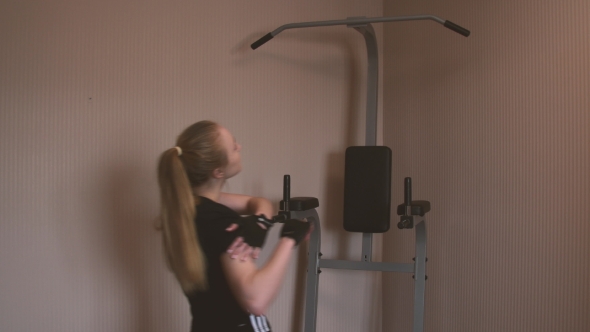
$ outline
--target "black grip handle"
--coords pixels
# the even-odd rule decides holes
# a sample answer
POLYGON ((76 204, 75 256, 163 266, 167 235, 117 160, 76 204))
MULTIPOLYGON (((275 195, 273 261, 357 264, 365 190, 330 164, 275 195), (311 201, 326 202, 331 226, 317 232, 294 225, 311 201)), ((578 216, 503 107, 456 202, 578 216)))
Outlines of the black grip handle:
POLYGON ((470 35, 470 31, 450 21, 446 20, 444 24, 445 27, 454 31, 466 37, 467 37, 470 35))
POLYGON ((273 38, 273 34, 269 33, 259 39, 255 42, 251 44, 251 48, 254 50, 261 46, 273 38))
POLYGON ((284 211, 288 212, 289 211, 290 211, 289 205, 290 197, 290 175, 284 175, 283 188, 283 197, 284 211))
POLYGON ((285 214, 281 214, 274 216, 272 219, 272 223, 284 223, 289 217, 285 214))
POLYGON ((404 205, 406 206, 410 206, 412 203, 412 196, 411 179, 410 177, 406 177, 404 183, 404 205))

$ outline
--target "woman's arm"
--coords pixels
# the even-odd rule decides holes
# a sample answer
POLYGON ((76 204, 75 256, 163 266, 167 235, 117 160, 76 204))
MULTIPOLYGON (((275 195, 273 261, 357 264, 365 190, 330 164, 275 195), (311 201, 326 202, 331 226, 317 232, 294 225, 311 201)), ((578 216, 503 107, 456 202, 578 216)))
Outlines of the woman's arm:
POLYGON ((241 260, 233 260, 228 253, 222 254, 221 259, 223 269, 232 291, 240 306, 246 311, 256 315, 263 315, 270 304, 277 294, 284 277, 293 248, 295 246, 295 242, 292 238, 282 237, 279 241, 272 255, 263 267, 259 269, 257 267, 251 259, 241 260))
POLYGON ((270 220, 274 215, 274 210, 271 202, 267 199, 260 197, 256 197, 245 195, 236 194, 221 192, 218 202, 230 208, 238 213, 243 215, 247 214, 252 215, 263 215, 270 220))
MULTIPOLYGON (((218 202, 226 206, 240 214, 263 215, 269 219, 275 214, 271 202, 265 198, 259 197, 221 192, 219 197, 218 202)), ((244 261, 247 257, 258 258, 261 248, 259 248, 248 245, 243 238, 237 237, 227 250, 231 254, 230 258, 238 258, 244 261)), ((230 232, 236 231, 238 228, 238 224, 232 224, 226 230, 230 232)))

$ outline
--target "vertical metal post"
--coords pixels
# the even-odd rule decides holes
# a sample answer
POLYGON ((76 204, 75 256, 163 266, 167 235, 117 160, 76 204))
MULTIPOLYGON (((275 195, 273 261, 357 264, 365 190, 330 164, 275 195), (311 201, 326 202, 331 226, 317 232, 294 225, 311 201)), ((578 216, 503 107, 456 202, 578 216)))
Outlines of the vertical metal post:
POLYGON ((310 237, 308 245, 308 257, 306 281, 305 306, 304 313, 304 332, 316 332, 318 292, 319 280, 319 265, 321 242, 321 233, 320 220, 316 210, 312 210, 302 211, 292 211, 291 216, 296 219, 302 219, 307 218, 308 222, 313 222, 314 229, 310 237))
POLYGON ((357 31, 362 34, 365 40, 367 51, 367 61, 368 65, 367 80, 366 115, 365 146, 375 146, 377 143, 377 112, 378 90, 378 48, 374 30, 372 25, 369 23, 357 25, 351 24, 346 26, 354 28, 357 31))
MULTIPOLYGON (((366 116, 365 133, 365 146, 375 146, 377 143, 377 124, 378 78, 378 50, 377 43, 373 26, 369 23, 364 24, 351 24, 346 26, 353 28, 358 32, 363 35, 366 44, 368 69, 367 76, 366 116)), ((373 233, 363 233, 362 238, 362 252, 361 261, 372 262, 372 243, 373 233)))
POLYGON ((371 233, 362 233, 362 254, 361 261, 367 262, 371 262, 372 260, 372 244, 373 234, 371 233))
POLYGON ((414 313, 413 332, 423 332, 424 326, 424 301, 425 297, 426 269, 426 235, 425 218, 422 218, 415 226, 415 233, 416 239, 415 246, 416 250, 415 257, 415 267, 414 276, 415 280, 414 308, 414 313))

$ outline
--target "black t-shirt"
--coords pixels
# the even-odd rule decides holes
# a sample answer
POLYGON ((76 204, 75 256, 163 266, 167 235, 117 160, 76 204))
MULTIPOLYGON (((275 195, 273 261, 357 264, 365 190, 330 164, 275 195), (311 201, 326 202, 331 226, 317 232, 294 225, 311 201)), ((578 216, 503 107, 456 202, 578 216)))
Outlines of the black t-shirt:
POLYGON ((241 308, 234 297, 222 269, 220 257, 227 249, 236 237, 235 232, 229 232, 225 230, 230 224, 235 223, 240 216, 236 212, 225 206, 204 197, 199 197, 200 203, 197 207, 196 226, 200 243, 207 260, 207 271, 208 289, 203 292, 195 292, 187 295, 191 307, 192 321, 191 332, 204 331, 245 331, 262 332, 271 331, 269 324, 264 316, 255 316, 248 313, 241 308))

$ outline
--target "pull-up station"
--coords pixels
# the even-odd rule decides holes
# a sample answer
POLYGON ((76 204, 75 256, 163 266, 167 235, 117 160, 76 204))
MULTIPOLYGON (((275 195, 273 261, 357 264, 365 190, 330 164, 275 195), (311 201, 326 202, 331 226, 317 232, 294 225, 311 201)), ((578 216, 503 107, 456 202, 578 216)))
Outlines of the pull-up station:
POLYGON ((283 31, 288 29, 314 27, 324 26, 345 25, 353 26, 354 25, 364 25, 372 23, 377 23, 401 21, 424 20, 433 20, 458 33, 468 37, 470 33, 470 31, 450 21, 441 19, 441 18, 431 15, 417 15, 415 16, 385 17, 369 18, 350 18, 343 20, 316 21, 312 22, 291 23, 283 25, 262 37, 251 45, 251 49, 256 49, 264 44, 283 31))
POLYGON ((345 158, 344 209, 343 220, 345 231, 362 233, 362 253, 360 261, 320 259, 321 231, 318 213, 316 209, 319 205, 317 198, 307 197, 290 197, 290 178, 287 174, 284 179, 283 199, 277 221, 287 218, 306 219, 314 224, 315 229, 309 240, 306 287, 304 332, 315 332, 316 328, 319 275, 321 268, 412 273, 415 282, 413 332, 422 332, 424 325, 424 298, 426 274, 426 237, 425 214, 430 211, 430 201, 412 201, 411 178, 404 178, 404 203, 397 206, 397 214, 401 217, 397 225, 399 229, 415 229, 415 252, 414 263, 405 264, 382 262, 372 262, 372 234, 387 232, 390 228, 391 192, 391 150, 384 146, 377 146, 378 48, 372 23, 424 20, 432 20, 466 37, 470 35, 470 31, 452 22, 430 15, 366 18, 350 18, 343 20, 338 20, 294 23, 283 25, 262 37, 251 45, 251 49, 257 49, 283 31, 288 29, 344 25, 357 31, 363 35, 366 45, 368 59, 365 146, 356 146, 347 148, 345 158))
POLYGON ((251 44, 251 48, 255 50, 272 39, 284 30, 303 28, 345 25, 356 30, 364 36, 367 48, 368 62, 367 88, 366 129, 366 145, 371 146, 376 145, 377 111, 378 63, 378 52, 377 43, 374 30, 371 23, 397 22, 406 21, 431 20, 441 24, 447 28, 452 30, 466 37, 470 36, 470 31, 450 21, 431 15, 418 15, 414 16, 380 17, 373 18, 355 17, 342 20, 336 20, 305 22, 285 24, 272 31, 251 44))

